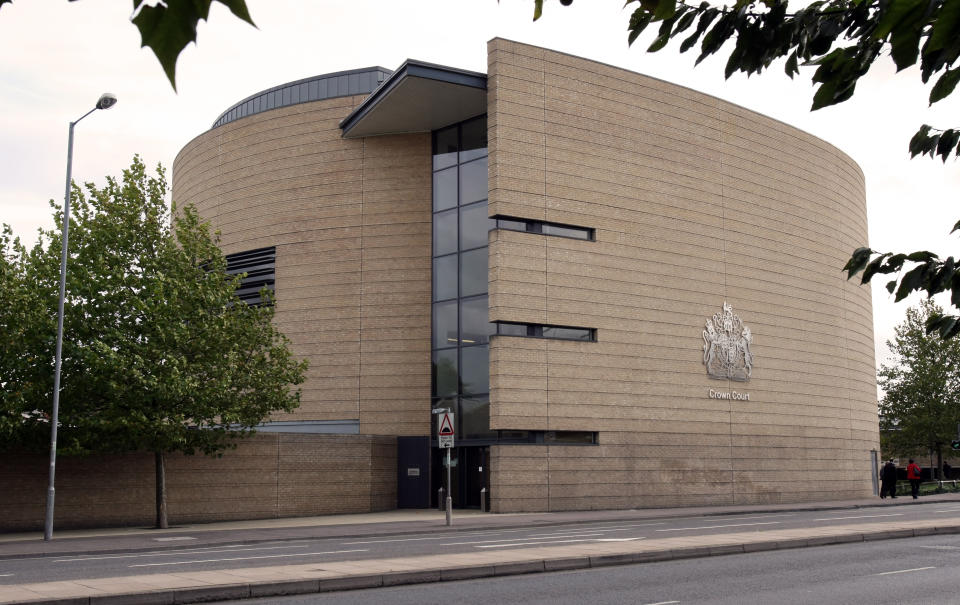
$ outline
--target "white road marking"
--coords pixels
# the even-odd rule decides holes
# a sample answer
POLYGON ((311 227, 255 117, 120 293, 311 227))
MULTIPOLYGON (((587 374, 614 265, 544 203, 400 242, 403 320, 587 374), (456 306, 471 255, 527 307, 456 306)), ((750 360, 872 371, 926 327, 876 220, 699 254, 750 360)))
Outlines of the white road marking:
POLYGON ((535 539, 540 538, 563 537, 577 537, 587 535, 603 535, 609 532, 601 530, 582 530, 576 531, 541 534, 531 534, 525 537, 515 539, 535 539))
POLYGON ((681 602, 679 601, 663 601, 665 602, 650 603, 644 605, 667 605, 678 604, 681 602))
POLYGON ((885 572, 874 574, 872 575, 879 576, 906 573, 910 572, 926 570, 932 569, 936 569, 936 567, 921 567, 923 568, 918 568, 885 572))
POLYGON ((903 513, 893 513, 891 514, 865 515, 855 516, 838 517, 824 518, 819 518, 813 520, 815 521, 822 521, 843 520, 854 519, 869 518, 884 517, 903 516, 903 513))
POLYGON ((666 522, 659 522, 657 523, 635 524, 615 527, 599 526, 587 526, 576 529, 558 530, 551 533, 533 533, 528 537, 557 536, 561 536, 593 531, 600 533, 604 533, 620 531, 626 531, 631 530, 637 527, 647 527, 651 526, 664 525, 666 522))
POLYGON ((191 550, 181 550, 166 552, 156 552, 140 554, 131 554, 109 555, 86 557, 80 557, 54 560, 55 563, 101 560, 166 556, 180 556, 194 554, 208 554, 213 553, 270 550, 282 549, 303 548, 307 547, 306 543, 297 545, 264 547, 258 547, 236 548, 225 547, 191 550))
POLYGON ((371 540, 361 541, 343 542, 342 545, 356 545, 373 544, 384 543, 401 542, 424 541, 428 541, 448 539, 450 538, 447 536, 441 536, 437 537, 408 538, 400 539, 393 539, 371 540))
POLYGON ((643 539, 642 537, 636 537, 632 538, 602 538, 595 540, 602 542, 618 542, 633 541, 643 539))
POLYGON ((357 552, 365 552, 369 549, 356 549, 350 550, 329 551, 306 553, 284 554, 244 557, 202 560, 139 564, 127 566, 131 568, 157 566, 183 565, 199 563, 247 560, 259 559, 274 558, 304 557, 316 555, 337 554, 357 552))
POLYGON ((933 512, 938 513, 947 513, 960 512, 960 508, 954 508, 950 509, 945 509, 933 511, 933 512))
POLYGON ((610 530, 619 530, 637 527, 645 527, 665 524, 667 522, 651 522, 647 523, 623 524, 610 526, 612 525, 594 524, 576 526, 581 530, 592 530, 594 529, 599 530, 603 529, 610 530))
MULTIPOLYGON (((513 542, 525 540, 549 540, 552 538, 561 538, 583 537, 600 536, 603 534, 597 533, 587 533, 583 534, 577 534, 562 536, 551 536, 540 538, 524 538, 508 539, 486 540, 462 542, 448 543, 441 544, 440 546, 461 545, 470 545, 494 543, 503 544, 509 542, 513 542)), ((532 544, 537 542, 528 542, 532 544)))
POLYGON ((594 542, 597 540, 585 539, 575 539, 571 540, 559 540, 543 542, 529 542, 492 544, 484 545, 477 545, 476 548, 501 548, 517 546, 553 544, 560 543, 589 542, 594 542))
MULTIPOLYGON (((766 514, 747 516, 733 516, 723 515, 723 518, 727 520, 734 520, 738 521, 742 520, 759 519, 765 519, 779 517, 791 517, 797 515, 793 513, 785 513, 781 514, 766 514)), ((709 517, 703 517, 703 519, 717 519, 717 515, 709 517)))
MULTIPOLYGON (((344 542, 341 544, 346 545, 374 544, 381 543, 401 542, 422 541, 431 541, 449 539, 449 536, 431 536, 429 537, 405 538, 381 539, 376 539, 360 541, 344 542)), ((516 530, 504 530, 488 532, 474 532, 459 534, 465 536, 486 536, 495 535, 503 533, 517 533, 525 531, 529 531, 529 529, 518 529, 516 530)))
MULTIPOLYGON (((663 525, 667 522, 652 522, 646 523, 609 525, 597 524, 591 524, 567 530, 556 530, 555 534, 566 531, 577 533, 588 531, 616 531, 639 527, 645 527, 663 525)), ((376 538, 360 541, 341 542, 344 545, 358 545, 399 542, 428 541, 433 541, 449 539, 449 536, 432 536, 428 537, 400 538, 376 538)), ((500 534, 529 532, 536 531, 536 528, 526 528, 522 529, 464 533, 460 536, 494 536, 500 534)), ((534 534, 538 536, 547 534, 534 534)), ((546 531, 549 528, 541 528, 546 531)))
POLYGON ((7 573, 9 574, 0 574, 0 577, 10 577, 16 575, 12 573, 7 573))
POLYGON ((653 531, 660 532, 683 531, 720 528, 733 527, 749 526, 766 525, 779 524, 782 522, 776 521, 774 522, 748 523, 742 524, 729 524, 708 526, 692 527, 681 528, 659 529, 653 531))
POLYGON ((736 515, 717 515, 686 517, 675 517, 670 519, 674 521, 689 520, 717 520, 719 516, 726 520, 742 520, 768 518, 791 517, 796 515, 796 513, 765 513, 746 516, 736 515))
POLYGON ((194 537, 182 536, 177 537, 169 537, 153 538, 154 541, 162 542, 194 540, 198 539, 194 537))

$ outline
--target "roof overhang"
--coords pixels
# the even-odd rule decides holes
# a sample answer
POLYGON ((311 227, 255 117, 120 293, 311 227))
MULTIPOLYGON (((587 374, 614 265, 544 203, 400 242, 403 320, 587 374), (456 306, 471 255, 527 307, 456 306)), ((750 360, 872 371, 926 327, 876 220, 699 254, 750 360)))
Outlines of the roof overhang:
POLYGON ((432 131, 487 112, 487 74, 462 70, 411 60, 407 60, 349 115, 340 124, 343 138, 356 138, 381 135, 432 131))

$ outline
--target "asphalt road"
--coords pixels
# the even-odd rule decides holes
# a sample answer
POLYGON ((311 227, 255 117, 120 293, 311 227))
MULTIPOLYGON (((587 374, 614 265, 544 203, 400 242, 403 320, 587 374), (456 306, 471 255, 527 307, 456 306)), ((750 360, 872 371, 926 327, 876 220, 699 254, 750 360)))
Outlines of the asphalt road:
POLYGON ((270 604, 293 605, 335 603, 339 605, 365 605, 375 602, 397 605, 486 605, 508 603, 555 605, 655 605, 758 605, 841 604, 849 605, 932 604, 954 605, 960 601, 960 536, 952 535, 882 541, 665 562, 456 582, 447 582, 345 592, 237 601, 238 605, 270 604))
POLYGON ((960 516, 960 503, 930 503, 926 504, 866 509, 688 517, 630 522, 592 522, 520 529, 492 529, 356 538, 298 539, 243 545, 190 547, 188 536, 167 535, 156 539, 169 543, 182 540, 183 548, 130 553, 6 559, 0 553, 0 584, 17 584, 43 581, 84 579, 155 573, 164 573, 398 557, 445 553, 479 552, 536 546, 651 539, 667 537, 768 530, 919 519, 938 519, 960 516))

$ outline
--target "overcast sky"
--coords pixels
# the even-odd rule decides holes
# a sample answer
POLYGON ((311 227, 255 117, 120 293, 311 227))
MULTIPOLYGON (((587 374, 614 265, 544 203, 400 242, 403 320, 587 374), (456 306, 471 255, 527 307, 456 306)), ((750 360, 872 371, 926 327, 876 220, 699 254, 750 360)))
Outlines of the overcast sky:
MULTIPOLYGON (((63 198, 68 124, 92 108, 102 91, 115 92, 120 102, 108 112, 95 112, 76 127, 73 176, 79 182, 104 183, 104 175, 117 175, 138 152, 150 167, 160 163, 169 168, 177 152, 232 104, 265 88, 318 74, 377 65, 395 70, 407 57, 485 73, 487 40, 498 36, 574 54, 691 87, 797 126, 839 147, 857 161, 866 175, 871 247, 902 252, 926 248, 944 256, 954 253, 958 238, 947 233, 960 214, 954 199, 959 179, 957 163, 908 158, 907 143, 921 123, 953 127, 960 93, 928 109, 927 92, 915 68, 896 75, 889 59, 883 59, 862 82, 851 102, 810 113, 812 89, 809 67, 791 82, 779 66, 759 77, 736 75, 724 82, 722 72, 725 55, 694 67, 694 53, 679 54, 674 44, 654 55, 642 52, 652 39, 646 35, 630 50, 624 35, 629 16, 621 1, 578 0, 570 9, 548 0, 543 19, 532 23, 533 0, 246 0, 257 28, 249 26, 215 3, 208 23, 200 23, 197 45, 189 45, 178 61, 178 92, 173 91, 153 54, 140 47, 139 33, 129 21, 131 3, 114 0, 15 0, 0 10, 0 221, 11 224, 16 234, 31 242, 38 227, 53 227, 48 200, 63 198)), ((887 355, 884 344, 903 317, 904 303, 895 305, 880 280, 873 293, 878 363, 887 355)))

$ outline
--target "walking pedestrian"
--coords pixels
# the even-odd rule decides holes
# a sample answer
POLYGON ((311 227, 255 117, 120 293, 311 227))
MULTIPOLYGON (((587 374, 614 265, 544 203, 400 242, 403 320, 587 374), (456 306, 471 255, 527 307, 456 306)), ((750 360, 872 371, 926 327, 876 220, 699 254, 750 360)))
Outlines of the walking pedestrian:
POLYGON ((892 458, 882 466, 880 473, 881 484, 880 495, 881 498, 886 498, 888 492, 891 498, 896 498, 896 480, 897 470, 892 458))
POLYGON ((921 471, 920 467, 916 464, 912 458, 909 461, 907 468, 907 479, 909 480, 911 488, 911 494, 913 499, 917 499, 919 491, 921 471))

